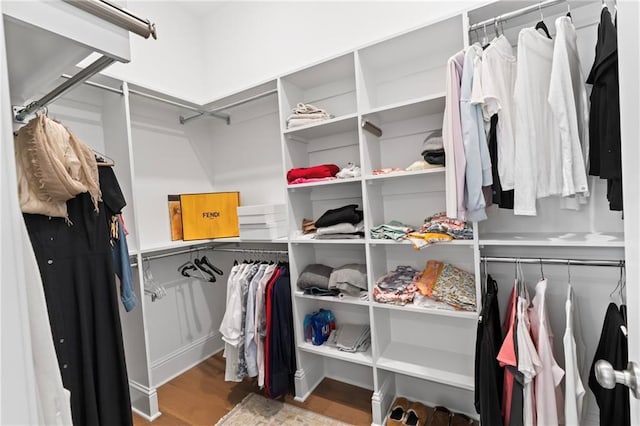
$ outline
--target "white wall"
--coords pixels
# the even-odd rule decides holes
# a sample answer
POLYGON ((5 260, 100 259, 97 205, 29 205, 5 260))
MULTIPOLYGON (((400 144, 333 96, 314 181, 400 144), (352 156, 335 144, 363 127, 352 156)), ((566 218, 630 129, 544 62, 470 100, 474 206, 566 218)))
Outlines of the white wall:
POLYGON ((205 86, 205 60, 206 49, 202 39, 204 21, 179 1, 159 1, 129 0, 126 7, 137 15, 156 23, 158 34, 157 40, 143 38, 131 33, 131 62, 127 64, 116 63, 107 69, 106 74, 170 95, 198 103, 204 103, 203 90, 205 86))
POLYGON ((187 100, 202 104, 310 64, 382 38, 417 27, 445 15, 485 1, 481 0, 453 1, 422 0, 418 1, 256 1, 237 1, 129 0, 126 7, 133 12, 156 23, 158 30, 158 40, 147 40, 131 34, 132 61, 128 64, 113 64, 105 74, 187 100))
POLYGON ((216 8, 205 19, 204 26, 206 46, 206 90, 210 98, 214 99, 362 45, 421 25, 442 16, 483 1, 424 1, 307 1, 295 2, 257 1, 227 2, 216 8))

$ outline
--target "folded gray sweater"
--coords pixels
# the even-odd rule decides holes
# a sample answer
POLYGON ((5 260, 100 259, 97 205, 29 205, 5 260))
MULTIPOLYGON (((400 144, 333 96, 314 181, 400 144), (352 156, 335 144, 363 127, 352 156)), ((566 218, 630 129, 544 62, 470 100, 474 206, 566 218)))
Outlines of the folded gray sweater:
POLYGON ((366 265, 362 264, 347 264, 334 269, 330 276, 328 285, 330 289, 336 288, 347 293, 354 296, 358 295, 360 291, 367 291, 367 280, 366 265))
POLYGON ((298 288, 303 290, 307 288, 315 287, 325 289, 329 289, 329 278, 333 270, 334 269, 328 266, 320 264, 309 264, 300 275, 297 282, 298 288))

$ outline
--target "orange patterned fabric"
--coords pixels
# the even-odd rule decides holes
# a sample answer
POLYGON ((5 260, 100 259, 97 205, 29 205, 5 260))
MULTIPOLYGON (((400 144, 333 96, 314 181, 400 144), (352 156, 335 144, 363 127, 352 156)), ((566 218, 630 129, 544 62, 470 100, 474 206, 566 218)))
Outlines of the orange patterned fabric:
POLYGON ((422 273, 418 276, 414 283, 418 290, 421 294, 428 297, 432 297, 432 292, 437 282, 444 267, 444 263, 439 261, 432 260, 428 260, 425 268, 422 273))

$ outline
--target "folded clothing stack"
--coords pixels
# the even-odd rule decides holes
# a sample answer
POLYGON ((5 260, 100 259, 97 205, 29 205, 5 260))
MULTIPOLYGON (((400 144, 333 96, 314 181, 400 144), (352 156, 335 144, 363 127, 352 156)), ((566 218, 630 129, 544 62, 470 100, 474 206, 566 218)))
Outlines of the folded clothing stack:
POLYGON ((402 266, 402 265, 377 280, 373 292, 374 301, 381 303, 387 303, 403 305, 412 302, 416 292, 416 288, 414 282, 417 275, 418 277, 421 272, 409 266, 402 266))
POLYGON ((358 209, 358 205, 354 204, 350 204, 334 209, 326 211, 320 218, 315 221, 316 232, 315 239, 343 239, 362 238, 364 234, 363 211, 358 209))
POLYGON ((348 162, 346 166, 339 171, 336 175, 337 178, 342 179, 352 178, 356 178, 361 176, 361 168, 353 162, 348 162))
POLYGON ((353 263, 351 264, 347 264, 334 269, 331 273, 329 280, 329 289, 345 293, 351 296, 358 296, 362 292, 367 290, 367 280, 366 265, 353 263))
POLYGON ((327 181, 339 179, 355 178, 361 176, 361 168, 350 161, 345 167, 341 169, 335 164, 326 164, 309 167, 299 168, 293 168, 287 172, 287 180, 289 185, 327 181))
POLYGON ((411 303, 438 308, 454 309, 469 311, 475 311, 476 305, 475 280, 473 274, 449 264, 434 260, 428 260, 425 268, 421 273, 409 266, 401 266, 377 280, 373 291, 374 301, 381 303, 405 304, 411 303), (430 303, 424 299, 431 299, 430 303))
POLYGON ((370 230, 370 235, 372 239, 391 239, 397 241, 401 240, 406 239, 409 233, 414 231, 415 227, 408 225, 402 223, 398 221, 393 220, 389 222, 375 227, 370 230))
POLYGON ((310 294, 324 296, 336 296, 340 291, 329 289, 329 282, 331 273, 334 269, 329 266, 318 264, 309 264, 304 268, 297 281, 297 287, 305 292, 305 294, 310 294))
POLYGON ((444 166, 445 162, 445 154, 442 135, 442 130, 437 130, 432 132, 428 135, 424 141, 421 154, 426 162, 432 165, 444 166))
POLYGON ((448 218, 444 212, 442 212, 425 219, 424 223, 419 230, 409 233, 407 237, 413 244, 416 249, 421 249, 435 242, 448 241, 455 239, 473 239, 473 228, 468 222, 462 221, 456 219, 448 218))
POLYGON ((326 342, 327 345, 337 347, 338 350, 348 352, 364 352, 369 348, 371 340, 371 334, 369 325, 345 324, 337 326, 335 330, 332 331, 326 342))
POLYGON ((287 172, 287 180, 289 184, 295 184, 311 182, 321 180, 335 179, 335 175, 341 170, 336 164, 324 164, 315 166, 302 168, 293 168, 287 172))
POLYGON ((287 118, 287 128, 291 128, 305 125, 329 119, 333 117, 324 110, 315 106, 310 104, 299 103, 292 109, 292 113, 287 118))
POLYGON ((311 264, 306 267, 300 275, 297 282, 297 286, 306 294, 321 296, 334 296, 341 297, 344 293, 353 296, 358 296, 362 294, 366 294, 367 284, 366 265, 360 264, 347 264, 334 269, 332 267, 320 264, 311 264))

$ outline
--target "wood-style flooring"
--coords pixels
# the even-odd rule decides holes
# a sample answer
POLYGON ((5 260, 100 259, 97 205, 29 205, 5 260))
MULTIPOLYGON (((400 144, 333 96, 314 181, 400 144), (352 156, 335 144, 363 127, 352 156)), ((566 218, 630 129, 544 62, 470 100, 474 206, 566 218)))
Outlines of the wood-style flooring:
MULTIPOLYGON (((162 415, 152 423, 134 414, 134 426, 150 425, 156 426, 213 425, 251 392, 260 393, 255 382, 246 380, 241 383, 224 382, 225 361, 221 354, 217 354, 162 386, 158 390, 159 405, 162 415)), ((292 396, 287 396, 284 402, 354 425, 368 425, 372 424, 371 409, 371 391, 325 378, 304 403, 294 401, 292 396)))

